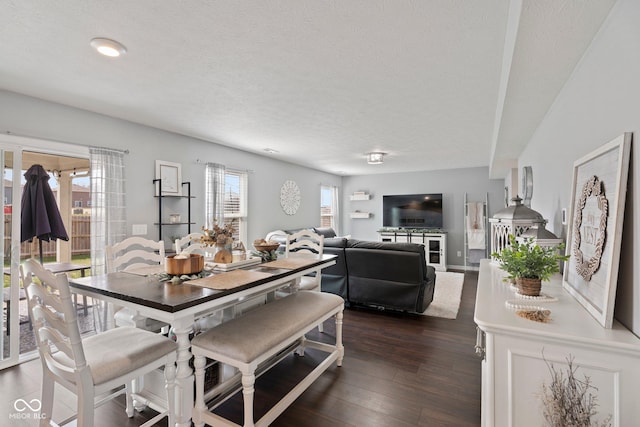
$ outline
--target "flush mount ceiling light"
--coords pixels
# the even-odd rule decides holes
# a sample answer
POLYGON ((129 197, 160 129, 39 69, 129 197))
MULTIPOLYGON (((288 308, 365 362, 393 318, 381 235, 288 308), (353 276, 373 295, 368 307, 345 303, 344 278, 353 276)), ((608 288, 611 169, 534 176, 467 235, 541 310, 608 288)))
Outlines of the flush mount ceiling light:
POLYGON ((94 38, 90 41, 90 45, 100 53, 100 54, 111 57, 118 57, 126 53, 126 47, 117 41, 105 38, 94 38))
POLYGON ((367 163, 370 164, 382 164, 385 153, 381 152, 369 152, 371 153, 367 153, 367 163))

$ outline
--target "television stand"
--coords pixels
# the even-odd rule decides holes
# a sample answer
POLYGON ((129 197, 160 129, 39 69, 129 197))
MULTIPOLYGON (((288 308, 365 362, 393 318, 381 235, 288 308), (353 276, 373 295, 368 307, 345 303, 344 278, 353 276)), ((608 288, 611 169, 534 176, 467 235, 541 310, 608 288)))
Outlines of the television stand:
POLYGON ((446 246, 447 236, 445 232, 439 229, 383 229, 378 231, 379 237, 379 241, 384 242, 417 243, 425 246, 426 264, 432 266, 438 271, 447 271, 446 254, 446 246))

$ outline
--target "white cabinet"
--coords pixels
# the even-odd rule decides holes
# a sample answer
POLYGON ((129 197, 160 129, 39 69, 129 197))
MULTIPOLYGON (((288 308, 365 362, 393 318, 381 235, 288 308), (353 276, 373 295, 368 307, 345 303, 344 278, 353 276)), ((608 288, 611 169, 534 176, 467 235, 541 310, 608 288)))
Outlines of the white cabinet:
POLYGON ((439 271, 446 271, 446 234, 435 234, 429 233, 419 234, 411 233, 411 243, 419 243, 424 245, 427 264, 432 266, 439 271))
POLYGON ((393 240, 391 241, 402 243, 406 243, 410 242, 410 240, 411 236, 409 234, 405 233, 397 233, 395 236, 395 240, 393 240))
POLYGON ((544 391, 552 382, 552 369, 566 379, 569 375, 568 360, 572 363, 575 378, 580 381, 589 380, 591 387, 586 392, 597 399, 596 414, 591 419, 594 426, 611 416, 611 426, 637 425, 640 414, 640 406, 636 403, 640 372, 640 339, 616 321, 611 329, 604 329, 562 286, 561 276, 557 275, 550 282, 543 282, 542 293, 554 302, 534 302, 517 299, 510 286, 502 281, 504 273, 487 259, 481 261, 476 298, 475 321, 479 329, 477 351, 485 356, 482 363, 482 426, 534 426, 547 425, 544 421, 544 404, 542 398, 544 391), (520 305, 533 304, 550 310, 550 321, 542 323, 519 317, 513 307, 514 301, 520 305))
POLYGON ((379 240, 382 242, 407 242, 407 233, 384 232, 379 232, 379 240))
POLYGON ((387 242, 417 243, 425 246, 426 264, 432 266, 439 271, 446 271, 447 267, 446 258, 446 233, 434 233, 414 231, 408 232, 401 231, 397 232, 381 231, 379 234, 380 241, 387 242))

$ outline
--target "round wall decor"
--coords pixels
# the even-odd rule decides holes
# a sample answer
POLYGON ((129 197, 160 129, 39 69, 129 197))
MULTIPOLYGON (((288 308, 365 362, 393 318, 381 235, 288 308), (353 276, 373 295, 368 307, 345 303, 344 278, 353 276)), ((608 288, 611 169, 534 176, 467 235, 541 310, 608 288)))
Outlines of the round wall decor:
POLYGON ((288 180, 284 182, 281 188, 280 195, 280 203, 284 212, 289 215, 294 215, 297 211, 300 205, 301 197, 300 190, 297 184, 292 180, 288 180))

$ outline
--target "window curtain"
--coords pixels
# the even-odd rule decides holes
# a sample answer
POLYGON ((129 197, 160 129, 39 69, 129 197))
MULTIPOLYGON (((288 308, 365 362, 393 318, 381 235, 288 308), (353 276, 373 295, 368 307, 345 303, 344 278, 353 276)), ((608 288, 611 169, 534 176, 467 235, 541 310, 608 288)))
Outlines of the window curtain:
POLYGON ((89 150, 90 154, 90 185, 92 206, 91 211, 91 259, 93 275, 106 273, 105 260, 105 247, 121 241, 126 237, 126 213, 125 190, 124 155, 122 151, 91 147, 89 150))
POLYGON ((339 192, 339 187, 335 186, 332 186, 332 196, 333 218, 333 228, 337 235, 341 235, 340 213, 339 192))
POLYGON ((225 170, 225 166, 217 163, 206 163, 205 176, 205 228, 212 229, 216 223, 220 226, 224 225, 225 170))

